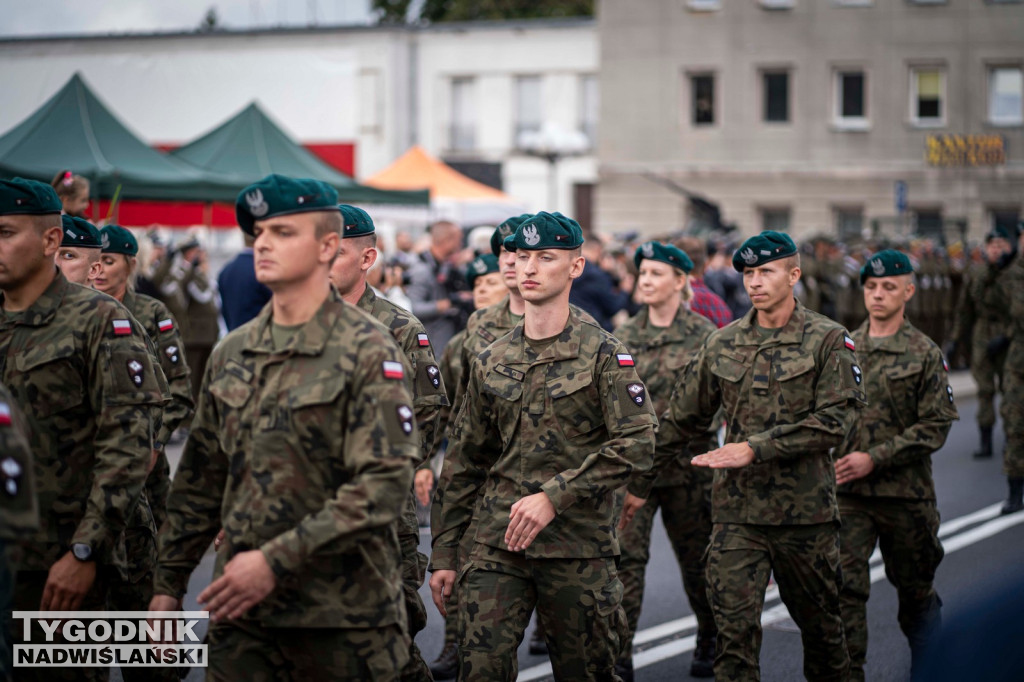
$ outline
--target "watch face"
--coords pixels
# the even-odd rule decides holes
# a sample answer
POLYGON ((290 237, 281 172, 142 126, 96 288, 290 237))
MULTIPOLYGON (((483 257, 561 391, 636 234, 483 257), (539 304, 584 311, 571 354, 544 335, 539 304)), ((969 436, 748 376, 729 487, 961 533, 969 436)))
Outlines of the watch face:
POLYGON ((90 560, 91 555, 91 548, 89 545, 82 543, 76 543, 72 545, 72 552, 75 558, 82 561, 90 560))

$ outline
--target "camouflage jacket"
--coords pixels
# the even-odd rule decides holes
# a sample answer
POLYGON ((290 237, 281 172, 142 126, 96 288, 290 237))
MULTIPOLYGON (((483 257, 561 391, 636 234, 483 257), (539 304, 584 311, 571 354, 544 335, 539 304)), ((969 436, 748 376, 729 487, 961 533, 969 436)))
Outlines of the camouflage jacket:
POLYGON ((1001 283, 1008 296, 1007 317, 1010 322, 1009 333, 1011 337, 1011 344, 1006 355, 1005 370, 1013 372, 1018 375, 1024 375, 1024 256, 1018 255, 1006 269, 1005 277, 1001 283))
POLYGON ((627 349, 599 326, 583 321, 573 310, 559 338, 538 355, 525 339, 522 323, 471 361, 467 394, 455 422, 434 505, 432 569, 458 570, 458 546, 471 521, 476 524, 475 542, 507 550, 504 542, 511 506, 522 497, 544 491, 550 499, 557 515, 524 553, 529 558, 586 558, 618 555, 614 491, 626 484, 631 476, 650 467, 656 417, 627 349))
POLYGON ((936 344, 905 320, 897 334, 883 338, 870 338, 868 320, 854 334, 868 404, 860 410, 856 423, 836 453, 838 457, 854 451, 868 452, 876 466, 870 475, 840 487, 839 493, 925 500, 935 500, 930 456, 944 444, 952 423, 958 416, 948 378, 946 364, 936 344))
POLYGON ((712 497, 714 522, 777 525, 826 523, 838 518, 835 476, 830 449, 840 444, 864 399, 861 374, 853 350, 854 343, 840 325, 798 304, 787 324, 763 338, 755 323, 757 310, 752 309, 744 317, 712 333, 675 388, 668 411, 661 417, 654 467, 675 456, 682 445, 706 434, 720 407, 724 409, 728 443, 747 442, 755 452, 754 462, 743 468, 715 470, 712 497))
POLYGON ((969 343, 973 349, 971 354, 974 358, 977 353, 984 353, 988 341, 998 336, 1010 334, 1011 321, 1007 313, 1010 301, 1010 290, 1007 283, 1012 274, 1010 271, 1021 261, 1019 257, 1006 267, 999 269, 988 264, 976 265, 968 271, 957 308, 957 312, 951 339, 969 343))
POLYGON ((272 306, 267 305, 258 317, 230 333, 214 350, 204 375, 200 402, 168 500, 168 518, 159 538, 159 559, 154 581, 156 593, 179 596, 185 592, 190 574, 221 527, 225 532, 225 542, 218 554, 213 577, 221 576, 225 562, 242 551, 261 549, 278 580, 275 590, 245 616, 273 626, 362 628, 403 622, 397 523, 409 490, 419 447, 408 381, 410 369, 400 349, 376 320, 341 299, 334 289, 315 314, 290 340, 286 349, 275 351, 271 330, 272 306))
POLYGON ((29 444, 28 426, 21 412, 7 388, 0 383, 0 485, 0 546, 4 541, 13 540, 39 528, 39 521, 34 479, 34 469, 32 453, 29 444))
POLYGON ((378 295, 367 285, 356 306, 384 325, 402 350, 412 367, 412 387, 414 398, 413 404, 421 442, 421 461, 428 459, 433 453, 439 443, 442 432, 440 425, 442 407, 448 404, 444 381, 424 327, 412 314, 378 295))
MULTIPOLYGON (((671 326, 661 329, 650 324, 648 307, 644 308, 617 328, 613 334, 633 353, 637 373, 645 385, 656 414, 663 414, 668 407, 672 389, 681 378, 683 369, 701 347, 706 339, 716 328, 712 322, 681 305, 671 326)), ((640 476, 646 483, 637 485, 636 490, 649 489, 651 482, 656 487, 681 485, 690 481, 695 473, 702 478, 710 478, 710 470, 690 466, 691 452, 684 446, 659 473, 652 469, 640 476)), ((699 445, 697 455, 717 447, 717 439, 712 432, 699 445)))
POLYGON ((139 499, 151 457, 154 429, 168 395, 162 372, 154 365, 145 334, 124 307, 109 296, 68 282, 59 271, 45 292, 23 313, 0 317, 0 362, 2 377, 27 419, 36 470, 36 482, 41 520, 39 531, 24 540, 23 570, 46 570, 75 543, 89 544, 98 563, 124 568, 123 532, 127 518, 139 499))
POLYGON ((456 387, 460 386, 464 372, 462 350, 466 334, 465 329, 456 333, 449 341, 442 353, 439 365, 444 382, 449 404, 442 408, 441 412, 440 427, 443 432, 447 432, 451 420, 452 406, 454 404, 456 387))

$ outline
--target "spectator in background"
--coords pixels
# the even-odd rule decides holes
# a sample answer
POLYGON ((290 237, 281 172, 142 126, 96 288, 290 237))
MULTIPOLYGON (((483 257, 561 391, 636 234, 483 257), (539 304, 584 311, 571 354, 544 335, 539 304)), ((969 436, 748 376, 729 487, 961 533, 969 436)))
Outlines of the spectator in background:
MULTIPOLYGON (((164 300, 178 321, 185 344, 186 358, 189 366, 196 376, 202 377, 210 354, 219 337, 219 314, 215 281, 210 278, 207 253, 195 236, 189 236, 172 257, 167 278, 160 287, 162 293, 169 290, 173 292, 176 303, 184 309, 184 315, 178 315, 174 307, 164 300)), ((193 398, 198 403, 201 381, 192 382, 193 398)))
POLYGON ((620 287, 622 280, 618 281, 609 273, 600 266, 604 249, 599 239, 592 235, 582 246, 582 253, 586 261, 582 274, 572 282, 569 298, 570 303, 589 313, 607 332, 613 329, 613 316, 628 305, 633 281, 628 281, 625 292, 620 287))
POLYGON ((407 272, 408 279, 406 291, 412 306, 411 312, 422 322, 433 344, 435 354, 441 354, 451 337, 461 328, 460 321, 462 310, 458 304, 461 300, 460 294, 469 294, 463 277, 457 272, 450 259, 462 249, 462 230, 457 224, 442 220, 429 227, 430 247, 413 261, 407 272))
POLYGON ((224 266, 218 276, 217 281, 221 304, 221 315, 229 332, 256 317, 272 296, 269 288, 256 280, 254 268, 253 246, 254 238, 246 234, 244 240, 245 246, 233 259, 224 266))
POLYGON ((85 218, 89 203, 90 182, 85 177, 73 174, 70 170, 63 170, 52 179, 51 184, 61 201, 63 213, 74 217, 85 218))
POLYGON ((693 291, 693 295, 690 301, 690 309, 711 321, 719 328, 726 326, 734 319, 732 312, 723 298, 708 288, 703 279, 707 263, 707 242, 694 237, 681 237, 675 241, 674 245, 684 251, 690 258, 693 264, 693 268, 689 274, 689 284, 693 291))
POLYGON ((707 288, 723 299, 731 310, 733 319, 737 319, 744 316, 751 307, 751 302, 744 289, 742 276, 732 268, 731 258, 735 248, 731 245, 724 242, 720 243, 708 242, 708 263, 705 269, 703 280, 707 288))

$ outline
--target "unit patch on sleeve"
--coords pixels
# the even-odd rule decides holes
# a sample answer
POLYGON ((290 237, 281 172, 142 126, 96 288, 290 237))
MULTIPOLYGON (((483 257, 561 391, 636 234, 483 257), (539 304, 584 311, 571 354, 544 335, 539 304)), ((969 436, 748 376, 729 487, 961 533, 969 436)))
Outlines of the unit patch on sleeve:
POLYGON ((634 403, 641 406, 644 404, 646 396, 646 390, 644 385, 640 383, 631 383, 627 385, 627 390, 634 403))
POLYGON ((401 363, 396 361, 384 361, 382 364, 383 376, 387 379, 393 379, 400 380, 404 378, 404 369, 401 363))
POLYGON ((846 335, 844 338, 844 343, 847 349, 851 351, 855 351, 855 345, 854 341, 850 336, 846 335))
POLYGON ((159 330, 162 332, 172 331, 174 327, 172 318, 166 318, 166 319, 159 321, 158 324, 159 330))
POLYGON ((13 496, 17 494, 19 489, 19 483, 22 472, 22 468, 18 462, 12 457, 9 456, 0 461, 0 474, 4 480, 4 489, 8 495, 13 496))
POLYGON ((412 433, 414 426, 414 411, 408 406, 403 404, 398 406, 396 409, 400 426, 403 432, 407 435, 412 433))
POLYGON ((427 333, 417 333, 417 343, 419 347, 430 347, 430 342, 427 333))
POLYGON ((116 319, 112 321, 113 330, 115 335, 129 335, 132 333, 132 329, 130 321, 126 319, 116 319))
POLYGON ((858 365, 851 365, 852 372, 855 383, 859 386, 862 382, 862 372, 858 365))
POLYGON ((427 373, 431 383, 435 388, 439 387, 441 382, 441 378, 440 371, 436 365, 428 365, 426 368, 427 373))
POLYGON ((631 367, 635 366, 634 360, 631 355, 626 353, 616 354, 616 359, 619 367, 631 367))
POLYGON ((138 361, 134 359, 128 361, 127 368, 133 384, 137 386, 142 386, 144 379, 144 366, 138 361))
POLYGON ((177 346, 171 345, 166 348, 164 352, 168 357, 171 363, 175 365, 179 363, 179 350, 177 346))

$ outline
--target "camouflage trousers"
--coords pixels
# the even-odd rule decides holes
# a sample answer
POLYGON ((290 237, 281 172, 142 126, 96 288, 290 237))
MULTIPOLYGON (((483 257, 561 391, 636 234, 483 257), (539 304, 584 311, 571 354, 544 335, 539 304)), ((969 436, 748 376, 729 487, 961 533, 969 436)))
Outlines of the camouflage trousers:
POLYGON ((877 543, 880 547, 887 577, 898 591, 898 621, 914 652, 921 653, 941 622, 938 597, 933 586, 935 572, 945 553, 938 538, 939 514, 934 501, 881 498, 853 495, 839 495, 839 502, 842 524, 840 533, 843 582, 840 598, 843 619, 851 662, 851 680, 863 680, 868 641, 867 606, 871 586, 869 559, 877 543))
POLYGON ((404 682, 431 682, 433 678, 414 640, 416 634, 425 628, 427 621, 427 614, 425 606, 418 592, 424 581, 428 558, 418 550, 419 540, 419 527, 416 513, 415 500, 411 492, 405 503, 399 528, 399 540, 401 551, 401 566, 403 597, 405 602, 407 617, 407 629, 409 637, 409 656, 408 661, 402 670, 400 679, 404 682))
POLYGON ((847 680, 849 664, 840 612, 839 593, 841 580, 838 524, 774 526, 714 523, 708 552, 707 573, 711 603, 718 629, 715 675, 717 680, 760 680, 759 657, 762 639, 761 618, 768 579, 773 573, 782 599, 801 632, 804 652, 804 675, 809 681, 847 680))
POLYGON ((459 577, 463 601, 459 613, 459 680, 515 681, 518 674, 517 652, 535 606, 544 631, 555 679, 570 681, 595 680, 617 680, 614 669, 625 633, 625 619, 621 607, 622 585, 617 576, 614 558, 568 559, 528 559, 521 555, 477 543, 459 577))
POLYGON ((1001 353, 994 359, 989 357, 984 344, 972 347, 970 372, 977 385, 977 409, 976 420, 979 427, 992 427, 996 422, 995 399, 997 392, 1004 391, 1006 387, 1004 383, 1005 379, 1003 369, 1006 353, 1001 353))
POLYGON ((264 627, 250 621, 238 620, 214 623, 208 632, 209 662, 206 679, 212 682, 306 682, 316 680, 363 682, 399 680, 400 671, 407 661, 409 639, 401 626, 393 625, 373 629, 281 628, 264 627))
POLYGON ((627 639, 624 643, 622 660, 630 660, 632 656, 632 643, 641 611, 645 586, 645 569, 650 557, 650 540, 656 513, 660 508, 663 522, 681 571, 683 586, 697 621, 697 638, 715 640, 716 628, 708 597, 704 557, 708 544, 712 526, 710 512, 710 476, 705 487, 698 483, 653 488, 645 505, 637 512, 632 521, 619 535, 621 556, 619 566, 619 576, 624 588, 622 603, 628 623, 627 639))
POLYGON ((1024 372, 1008 371, 1004 374, 1005 380, 1004 393, 1000 410, 1003 418, 1006 441, 1004 453, 1004 473, 1011 478, 1024 477, 1024 372))

